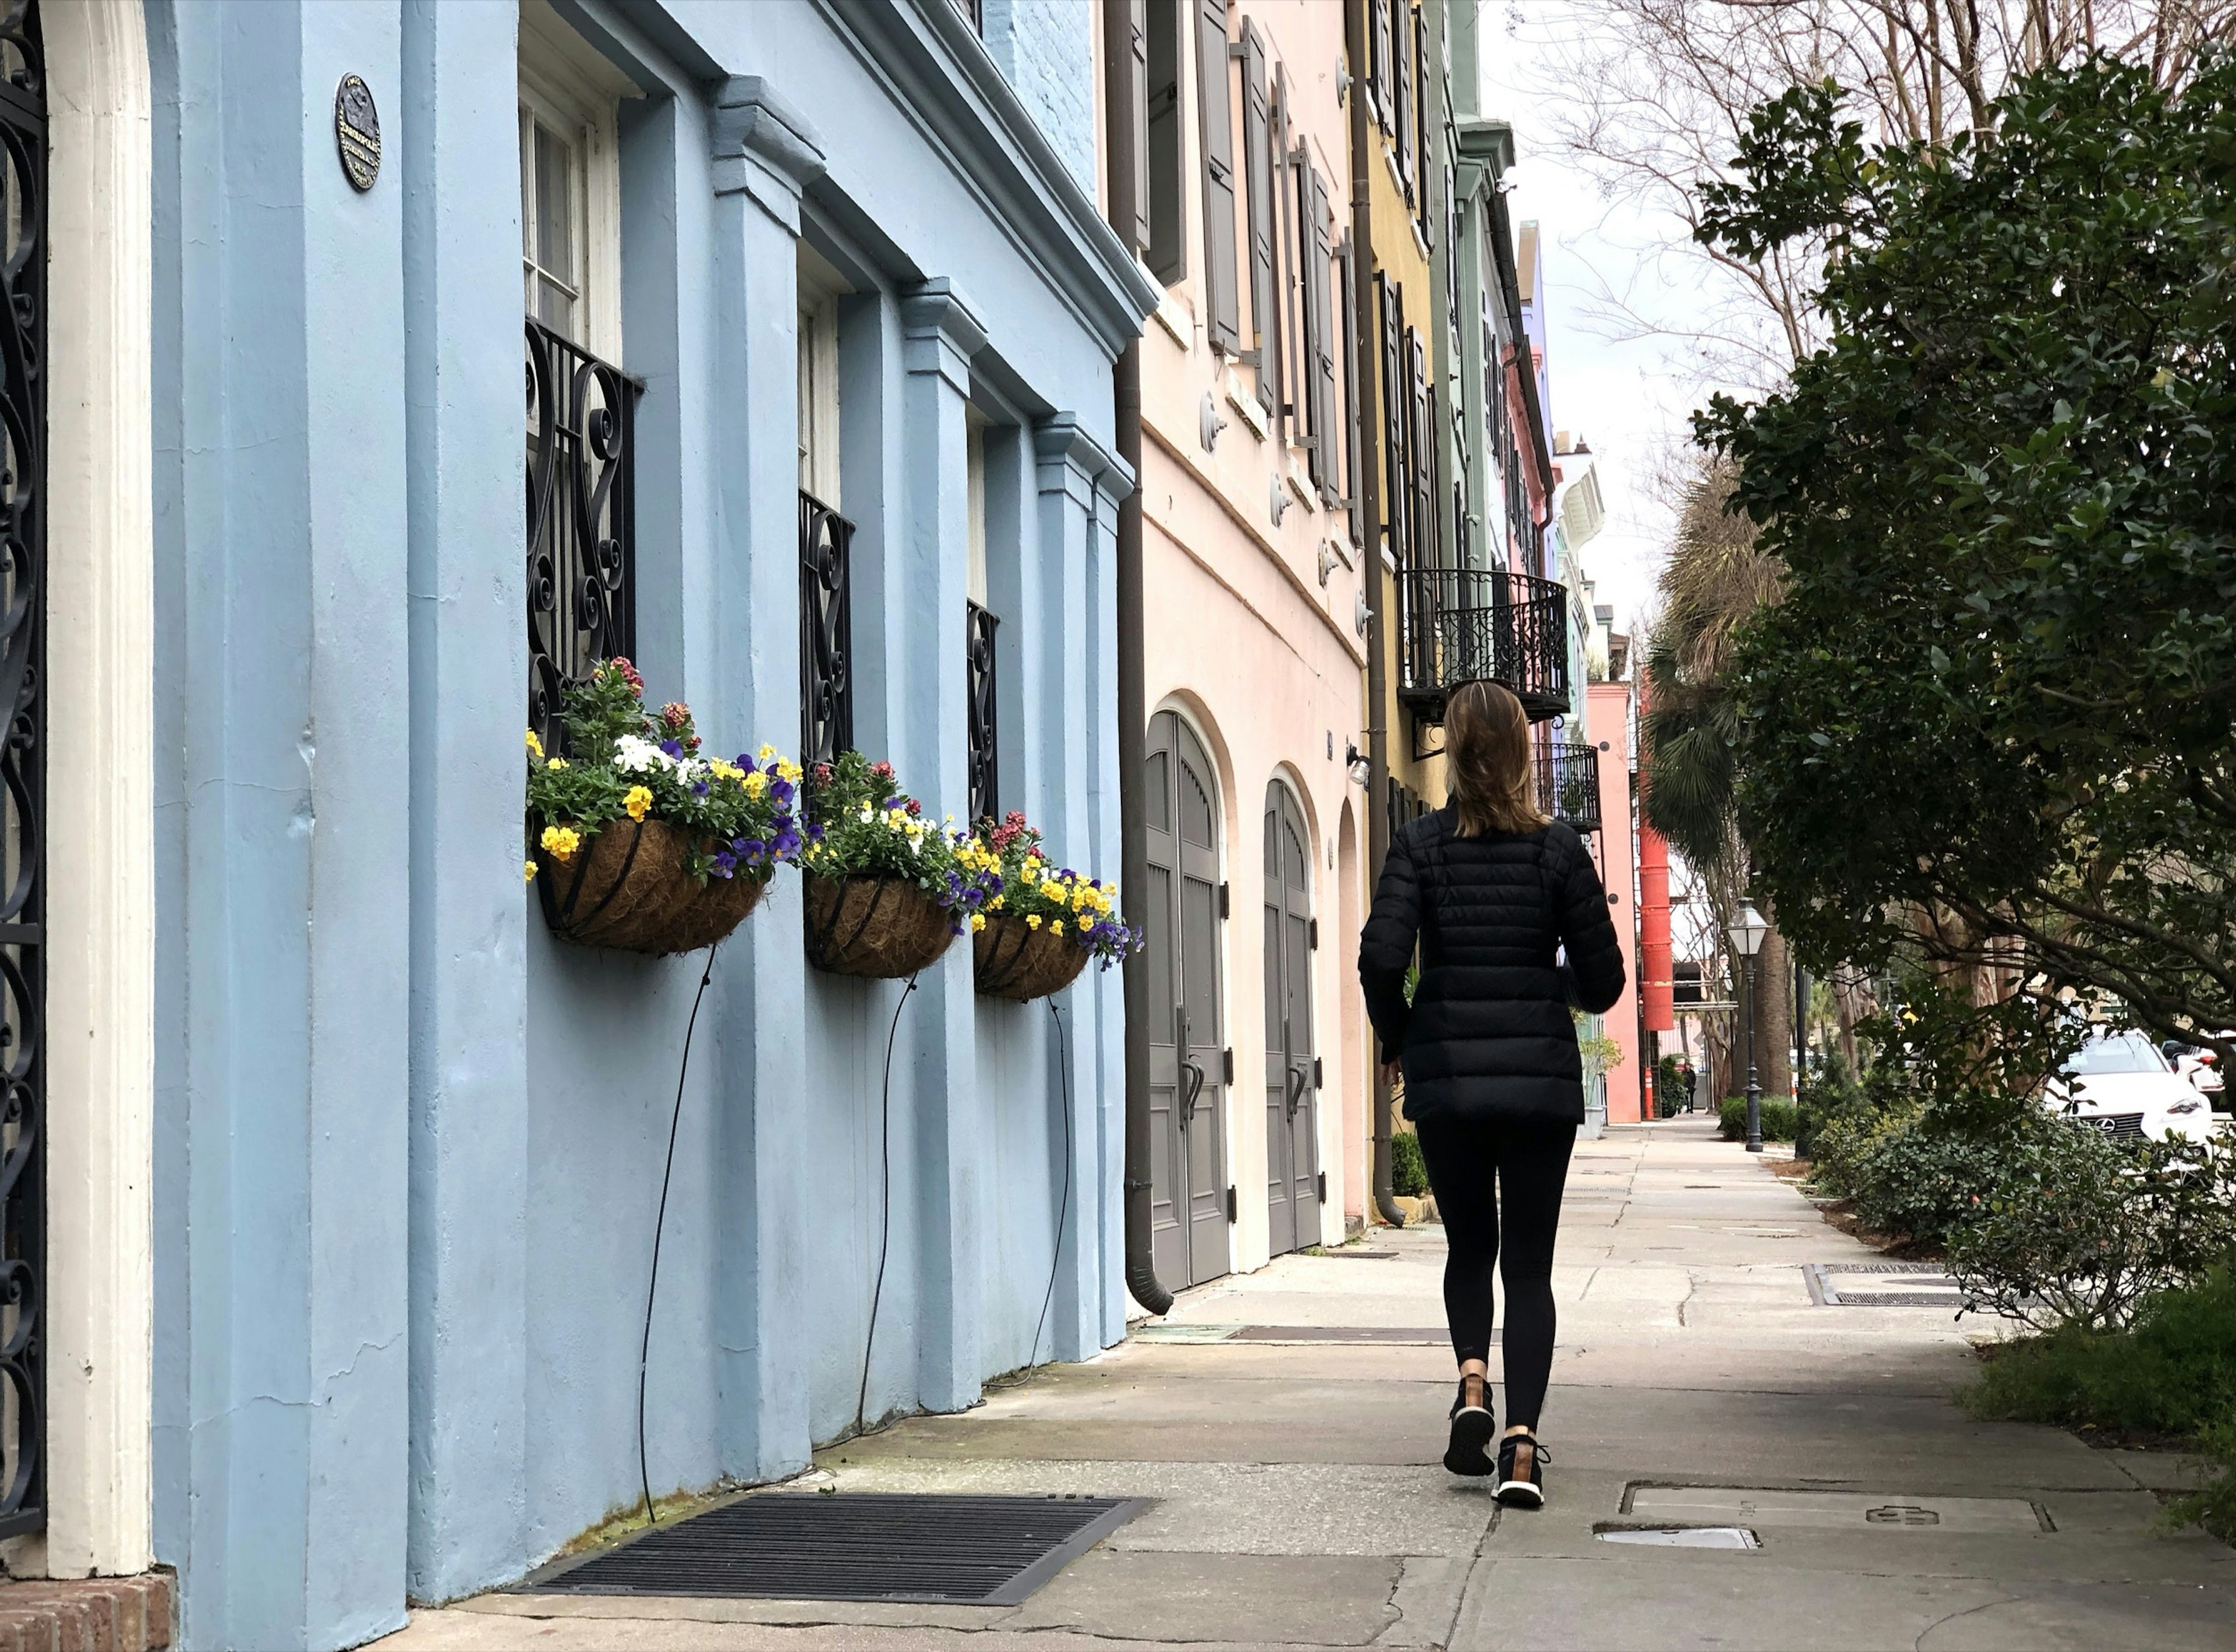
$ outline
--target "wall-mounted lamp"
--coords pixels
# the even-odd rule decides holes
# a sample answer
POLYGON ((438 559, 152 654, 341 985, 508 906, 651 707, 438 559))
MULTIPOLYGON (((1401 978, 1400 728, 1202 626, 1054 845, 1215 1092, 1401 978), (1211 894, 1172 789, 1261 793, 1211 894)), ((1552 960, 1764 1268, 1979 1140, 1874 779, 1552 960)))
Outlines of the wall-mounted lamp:
POLYGON ((1364 787, 1370 784, 1371 770, 1370 760, 1353 745, 1347 743, 1345 759, 1349 774, 1353 783, 1364 787))
POLYGON ((1213 393, 1207 391, 1204 393, 1200 411, 1200 438, 1206 451, 1214 451, 1217 437, 1226 428, 1227 421, 1219 414, 1216 400, 1213 393))
POLYGON ((1290 496, 1278 471, 1270 477, 1270 510, 1273 524, 1279 529, 1291 503, 1290 496))

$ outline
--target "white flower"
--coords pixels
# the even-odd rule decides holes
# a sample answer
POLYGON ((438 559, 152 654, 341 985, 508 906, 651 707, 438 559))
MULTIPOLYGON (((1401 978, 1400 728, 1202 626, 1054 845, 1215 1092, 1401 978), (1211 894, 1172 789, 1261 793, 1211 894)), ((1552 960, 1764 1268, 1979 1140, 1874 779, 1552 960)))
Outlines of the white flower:
POLYGON ((861 812, 859 818, 863 823, 871 823, 874 818, 873 811, 869 806, 865 806, 861 812))
POLYGON ((625 734, 617 740, 614 762, 617 768, 628 773, 647 773, 657 769, 676 770, 684 767, 654 743, 636 735, 625 734))

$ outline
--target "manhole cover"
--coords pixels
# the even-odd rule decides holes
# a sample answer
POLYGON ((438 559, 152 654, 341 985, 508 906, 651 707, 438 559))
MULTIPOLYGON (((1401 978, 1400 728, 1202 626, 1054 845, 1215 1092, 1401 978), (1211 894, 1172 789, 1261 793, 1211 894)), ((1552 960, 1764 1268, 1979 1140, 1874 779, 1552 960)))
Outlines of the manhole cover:
POLYGON ((1812 1302, 1827 1306, 1945 1306, 1953 1315, 1966 1305, 1957 1281, 1937 1265, 1916 1263, 1811 1263, 1803 1266, 1812 1302))
POLYGON ((763 1493, 748 1495, 683 1521, 653 1528, 612 1547, 544 1568, 516 1587, 523 1593, 1015 1604, 1025 1600, 1071 1560, 1148 1505, 1141 1499, 882 1494, 763 1493))
POLYGON ((1233 1324, 1172 1323, 1150 1322, 1133 1326, 1128 1334, 1132 1339, 1144 1342, 1201 1344, 1225 1341, 1233 1337, 1243 1326, 1233 1324))
POLYGON ((1899 1494, 1746 1488, 1634 1486, 1626 1501, 1623 1513, 1675 1525, 1742 1524, 1751 1527, 1922 1530, 1965 1533, 2036 1533, 2054 1529, 2035 1504, 2018 1498, 1943 1497, 1899 1494))
POLYGON ((1735 1526, 1706 1527, 1666 1526, 1638 1528, 1601 1528, 1595 1533, 1600 1541, 1615 1544, 1739 1550, 1759 1550, 1761 1542, 1752 1530, 1735 1526))

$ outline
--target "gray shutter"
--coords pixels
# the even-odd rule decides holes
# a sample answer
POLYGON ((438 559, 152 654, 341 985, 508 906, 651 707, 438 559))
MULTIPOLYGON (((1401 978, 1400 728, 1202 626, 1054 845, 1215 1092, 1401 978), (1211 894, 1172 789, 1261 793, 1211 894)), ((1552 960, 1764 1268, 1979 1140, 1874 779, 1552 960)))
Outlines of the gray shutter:
POLYGON ((1356 280, 1351 242, 1347 233, 1337 253, 1340 281, 1339 312, 1335 322, 1337 336, 1345 341, 1343 350, 1342 418, 1345 454, 1343 498, 1348 509, 1349 528, 1354 543, 1365 546, 1360 483, 1363 436, 1358 396, 1357 351, 1349 341, 1356 337, 1356 280))
POLYGON ((1146 257, 1153 246, 1150 218, 1151 174, 1148 151, 1148 15, 1151 0, 1128 0, 1129 16, 1128 30, 1134 168, 1134 211, 1131 242, 1134 250, 1146 257))
POLYGON ((1337 329, 1330 324, 1332 258, 1328 194, 1319 174, 1307 163, 1305 174, 1309 181, 1309 240, 1307 305, 1311 332, 1311 425, 1314 439, 1310 471, 1326 498, 1334 497, 1337 465, 1334 384, 1337 329))
POLYGON ((1279 416, 1281 372, 1280 316, 1276 266, 1273 128, 1269 95, 1268 66, 1264 43, 1252 22, 1246 16, 1243 24, 1245 161, 1250 233, 1250 267, 1253 299, 1253 327, 1259 399, 1268 412, 1279 416))
POLYGON ((1148 0, 1147 74, 1147 139, 1144 147, 1149 174, 1149 263, 1153 273, 1169 286, 1187 274, 1180 73, 1183 44, 1187 36, 1180 9, 1187 0, 1148 0))
POLYGON ((1398 168, 1409 205, 1414 200, 1416 169, 1415 138, 1417 87, 1415 76, 1416 60, 1411 49, 1412 31, 1402 23, 1396 31, 1395 100, 1393 136, 1397 144, 1398 168))
POLYGON ((1393 109, 1392 84, 1393 39, 1391 6, 1394 0, 1372 0, 1373 16, 1371 32, 1369 82, 1376 122, 1384 131, 1390 130, 1393 109))
POLYGON ((1237 253, 1237 209, 1234 184, 1227 26, 1227 0, 1198 0, 1199 106, 1202 132, 1203 193, 1207 266, 1204 272, 1209 338, 1214 347, 1232 355, 1240 352, 1239 276, 1237 253))
MULTIPOLYGON (((1380 295, 1381 344, 1380 398, 1382 411, 1384 486, 1381 503, 1391 555, 1402 571, 1408 564, 1406 528, 1408 485, 1406 481, 1404 406, 1406 399, 1402 367, 1402 292, 1378 271, 1375 275, 1380 295)), ((1371 545, 1365 548, 1368 555, 1376 554, 1371 545)))
POLYGON ((1411 59, 1415 129, 1413 135, 1414 164, 1408 175, 1414 187, 1414 196, 1424 234, 1428 234, 1429 180, 1432 161, 1430 141, 1432 88, 1426 51, 1426 27, 1424 11, 1415 10, 1411 59))
POLYGON ((1410 465, 1412 497, 1411 547, 1418 567, 1440 566, 1437 552, 1440 538, 1435 483, 1437 442, 1424 338, 1417 329, 1408 328, 1406 340, 1411 395, 1409 429, 1410 465))

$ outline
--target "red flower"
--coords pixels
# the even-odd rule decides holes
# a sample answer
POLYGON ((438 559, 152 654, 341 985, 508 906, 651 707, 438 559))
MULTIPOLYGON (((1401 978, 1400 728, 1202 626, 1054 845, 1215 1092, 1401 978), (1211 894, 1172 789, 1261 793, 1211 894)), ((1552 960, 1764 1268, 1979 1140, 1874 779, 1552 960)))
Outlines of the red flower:
POLYGON ((890 781, 895 777, 894 767, 888 761, 881 760, 871 766, 871 773, 872 776, 882 781, 890 781))
POLYGON ((917 800, 911 798, 906 803, 906 813, 911 816, 920 815, 921 812, 921 803, 917 800))
POLYGON ((679 702, 669 702, 662 708, 661 714, 662 721, 670 731, 681 729, 690 719, 690 713, 687 707, 679 702))

